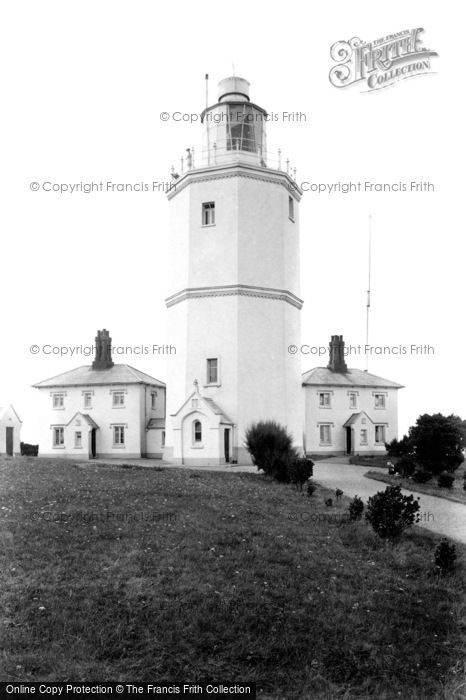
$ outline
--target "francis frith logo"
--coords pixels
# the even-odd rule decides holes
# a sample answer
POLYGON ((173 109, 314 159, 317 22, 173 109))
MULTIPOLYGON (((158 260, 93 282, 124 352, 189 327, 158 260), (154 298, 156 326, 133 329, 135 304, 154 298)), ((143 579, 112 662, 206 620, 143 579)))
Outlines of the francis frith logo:
POLYGON ((333 86, 339 88, 347 87, 358 83, 366 89, 362 91, 372 91, 391 86, 397 82, 405 79, 433 73, 431 66, 431 58, 439 56, 436 52, 424 47, 420 35, 425 31, 421 28, 405 30, 368 42, 355 37, 347 41, 339 41, 332 45, 330 51, 331 59, 337 63, 330 69, 329 80, 333 86))

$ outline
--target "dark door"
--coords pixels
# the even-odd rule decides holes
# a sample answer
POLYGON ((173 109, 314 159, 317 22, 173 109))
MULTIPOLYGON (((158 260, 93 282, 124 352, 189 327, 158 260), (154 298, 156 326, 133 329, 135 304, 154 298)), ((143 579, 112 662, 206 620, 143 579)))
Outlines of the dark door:
POLYGON ((224 452, 225 462, 228 463, 230 462, 230 428, 229 430, 228 428, 224 430, 224 452))
POLYGON ((92 429, 91 432, 91 457, 95 458, 96 454, 96 429, 92 429))
POLYGON ((12 427, 6 427, 6 454, 10 456, 13 456, 14 452, 13 443, 13 434, 14 428, 12 427))
POLYGON ((352 430, 349 426, 346 429, 346 440, 347 454, 351 454, 352 448, 352 430))

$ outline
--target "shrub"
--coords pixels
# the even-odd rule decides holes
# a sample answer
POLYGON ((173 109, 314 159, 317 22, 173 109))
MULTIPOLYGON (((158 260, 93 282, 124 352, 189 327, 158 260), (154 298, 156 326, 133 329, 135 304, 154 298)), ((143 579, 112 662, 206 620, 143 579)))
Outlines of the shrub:
POLYGON ((297 454, 292 445, 292 438, 284 427, 273 421, 263 421, 252 425, 246 430, 245 443, 255 465, 269 475, 279 481, 290 483, 290 464, 297 459, 297 454))
POLYGON ((437 483, 440 488, 452 488, 455 479, 453 474, 447 471, 443 471, 438 475, 437 483))
POLYGON ((385 443, 385 447, 388 455, 391 458, 399 458, 412 455, 413 449, 409 439, 406 435, 400 440, 394 439, 389 443, 385 443))
POLYGON ((39 445, 34 445, 22 442, 20 442, 20 452, 22 456, 38 456, 39 449, 39 445))
POLYGON ((464 445, 461 419, 453 415, 449 416, 424 414, 417 419, 416 425, 409 429, 409 440, 412 446, 417 462, 425 469, 436 475, 443 471, 454 471, 464 460, 463 451, 464 445))
POLYGON ((317 488, 315 484, 311 481, 309 481, 307 485, 307 494, 310 498, 312 496, 316 489, 317 488))
POLYGON ((349 505, 349 521, 356 521, 361 519, 364 509, 364 503, 359 496, 355 495, 351 501, 349 505))
POLYGON ((289 463, 289 469, 290 481, 298 487, 301 491, 305 482, 312 477, 314 463, 308 457, 297 457, 289 463))
POLYGON ((432 473, 426 470, 422 469, 416 469, 416 470, 413 475, 413 480, 418 483, 426 483, 432 479, 432 473))
POLYGON ((411 455, 405 455, 400 457, 396 465, 396 470, 404 477, 412 476, 414 474, 416 467, 416 463, 414 457, 411 455))
POLYGON ((404 529, 410 526, 419 520, 418 512, 420 508, 418 499, 414 499, 413 495, 406 496, 401 493, 401 487, 397 485, 393 485, 369 498, 365 517, 379 536, 383 538, 394 539, 400 536, 404 529))
POLYGON ((335 495, 337 500, 339 500, 343 495, 343 491, 341 489, 337 488, 335 491, 335 495))
POLYGON ((333 499, 331 498, 329 498, 324 501, 326 506, 330 507, 333 506, 333 499))
POLYGON ((454 569, 456 558, 457 558, 455 545, 449 543, 447 539, 443 538, 437 546, 435 550, 435 564, 439 573, 444 575, 450 572, 454 569))

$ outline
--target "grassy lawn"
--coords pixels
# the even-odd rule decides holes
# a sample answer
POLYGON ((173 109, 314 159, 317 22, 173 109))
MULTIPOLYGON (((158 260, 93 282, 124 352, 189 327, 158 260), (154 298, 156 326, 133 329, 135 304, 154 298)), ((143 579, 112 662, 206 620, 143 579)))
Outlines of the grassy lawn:
POLYGON ((390 458, 385 454, 379 455, 354 455, 349 458, 349 463, 351 464, 370 467, 379 467, 386 468, 387 462, 390 458))
POLYGON ((437 484, 437 477, 433 477, 431 481, 423 484, 418 483, 409 478, 392 476, 387 473, 375 472, 368 471, 365 476, 372 479, 384 482, 388 484, 399 484, 405 489, 409 489, 423 494, 441 497, 449 500, 466 504, 466 493, 463 488, 463 481, 464 467, 460 467, 454 472, 455 480, 452 488, 440 488, 437 484))
POLYGON ((433 572, 433 551, 437 538, 414 527, 397 546, 384 545, 363 523, 350 524, 337 517, 347 503, 329 508, 323 504, 330 492, 319 488, 311 499, 288 486, 275 484, 258 475, 184 471, 180 469, 153 470, 100 465, 80 465, 59 460, 26 458, 0 461, 1 625, 1 681, 115 681, 206 680, 257 681, 261 698, 271 700, 355 698, 460 698, 464 655, 462 651, 464 603, 461 593, 465 559, 464 549, 457 546, 459 565, 456 574, 439 579, 433 572))

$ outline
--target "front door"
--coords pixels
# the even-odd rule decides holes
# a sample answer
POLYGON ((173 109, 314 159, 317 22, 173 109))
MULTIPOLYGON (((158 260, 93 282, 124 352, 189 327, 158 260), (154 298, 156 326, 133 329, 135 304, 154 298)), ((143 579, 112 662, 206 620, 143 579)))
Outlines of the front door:
POLYGON ((351 427, 347 427, 346 430, 346 448, 347 454, 351 454, 352 448, 352 431, 351 427))
POLYGON ((94 427, 91 431, 91 437, 90 435, 91 443, 90 447, 91 449, 91 457, 94 458, 96 457, 96 430, 94 427))
POLYGON ((230 462, 230 430, 231 429, 227 428, 224 431, 224 454, 225 462, 228 463, 230 462))
POLYGON ((12 427, 6 427, 6 454, 10 456, 13 456, 14 452, 13 441, 13 434, 14 428, 12 427))

